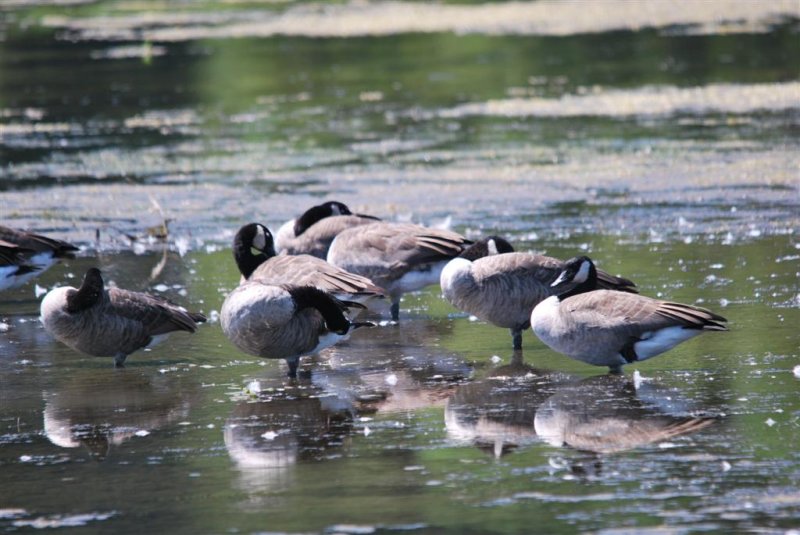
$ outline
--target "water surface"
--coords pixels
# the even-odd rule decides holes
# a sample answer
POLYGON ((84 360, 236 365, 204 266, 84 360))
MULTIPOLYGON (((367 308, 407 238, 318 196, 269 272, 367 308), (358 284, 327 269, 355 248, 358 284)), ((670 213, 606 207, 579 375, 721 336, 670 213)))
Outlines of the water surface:
POLYGON ((798 371, 800 276, 798 145, 800 82, 796 2, 708 3, 690 11, 663 2, 621 13, 610 0, 594 11, 571 1, 487 5, 394 3, 185 5, 78 2, 63 6, 0 4, 0 214, 5 224, 35 229, 80 244, 79 258, 56 266, 28 286, 0 295, 0 531, 75 527, 119 532, 466 533, 709 531, 783 533, 800 528, 798 371), (705 334, 615 377, 552 352, 526 332, 523 354, 512 354, 510 335, 449 307, 434 288, 404 298, 401 323, 360 330, 348 341, 302 363, 304 379, 290 384, 284 364, 243 355, 226 340, 215 319, 225 295, 238 281, 228 244, 239 225, 256 219, 272 227, 328 197, 387 219, 447 225, 473 238, 492 232, 508 236, 518 248, 565 258, 588 253, 607 271, 628 276, 648 295, 709 307, 730 319, 730 332, 705 334), (131 356, 125 369, 75 353, 52 339, 37 321, 40 293, 56 285, 76 284, 89 266, 100 266, 110 284, 163 295, 212 318, 193 336, 178 333, 157 347, 131 356), (628 429, 593 447, 570 434, 581 421, 628 429), (672 437, 658 432, 693 418, 703 424, 672 437))

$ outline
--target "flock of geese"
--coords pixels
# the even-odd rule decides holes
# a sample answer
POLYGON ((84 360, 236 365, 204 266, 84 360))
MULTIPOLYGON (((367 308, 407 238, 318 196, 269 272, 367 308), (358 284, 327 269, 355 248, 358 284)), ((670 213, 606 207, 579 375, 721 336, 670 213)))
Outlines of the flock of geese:
MULTIPOLYGON (((549 347, 572 358, 617 372, 626 364, 649 359, 702 332, 727 330, 725 318, 703 308, 641 296, 632 281, 600 271, 587 255, 564 260, 514 250, 509 241, 494 235, 473 242, 457 233, 408 223, 386 222, 373 216, 352 213, 344 203, 329 201, 314 207, 280 227, 274 236, 263 224, 251 223, 240 228, 233 241, 233 255, 241 276, 240 284, 224 299, 219 318, 224 333, 239 350, 258 357, 287 360, 290 377, 296 377, 300 357, 315 354, 349 336, 355 329, 375 325, 357 318, 365 309, 380 314, 388 300, 392 321, 399 321, 401 295, 440 283, 444 298, 455 307, 493 325, 511 330, 514 349, 521 349, 523 331, 529 328, 549 347)), ((61 287, 51 290, 41 302, 41 320, 48 333, 77 351, 96 356, 113 357, 119 367, 130 353, 154 343, 173 331, 195 332, 206 316, 187 310, 160 297, 116 288, 105 288, 100 269, 88 268, 80 288, 61 287)), ((78 248, 65 242, 0 226, 0 290, 23 284, 60 259, 71 257, 78 248)))

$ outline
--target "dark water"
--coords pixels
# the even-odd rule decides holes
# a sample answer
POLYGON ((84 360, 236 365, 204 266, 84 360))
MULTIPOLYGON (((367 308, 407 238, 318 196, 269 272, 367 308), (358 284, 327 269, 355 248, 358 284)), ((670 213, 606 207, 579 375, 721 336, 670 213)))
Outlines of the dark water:
POLYGON ((698 3, 693 11, 657 2, 620 16, 620 5, 555 3, 479 5, 343 4, 321 8, 303 4, 141 5, 89 2, 60 7, 0 4, 0 217, 5 224, 31 228, 80 244, 79 258, 54 267, 33 283, 0 295, 0 531, 73 527, 85 531, 352 533, 711 532, 795 533, 800 527, 800 353, 800 276, 798 144, 800 77, 797 3, 698 3), (379 325, 301 364, 311 375, 290 384, 283 364, 239 354, 213 321, 225 295, 238 281, 228 244, 238 226, 253 219, 276 226, 324 197, 388 219, 445 224, 472 237, 492 232, 509 236, 518 248, 563 257, 589 253, 606 270, 632 278, 645 294, 708 307, 729 318, 731 332, 706 334, 615 377, 552 352, 527 332, 522 355, 512 355, 510 335, 448 307, 435 288, 404 298, 401 325, 379 325), (83 356, 54 341, 37 322, 39 293, 56 285, 76 284, 88 266, 99 266, 114 285, 165 295, 213 318, 193 336, 178 334, 151 350, 132 355, 125 370, 113 370, 110 360, 83 356), (677 437, 663 431, 695 417, 703 424, 677 437), (153 233, 168 218, 167 239, 153 233))

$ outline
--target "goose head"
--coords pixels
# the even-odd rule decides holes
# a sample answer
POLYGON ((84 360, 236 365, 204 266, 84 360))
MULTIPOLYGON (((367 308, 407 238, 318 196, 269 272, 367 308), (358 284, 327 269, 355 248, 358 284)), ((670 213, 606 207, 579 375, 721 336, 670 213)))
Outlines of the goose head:
POLYGON ((501 237, 492 235, 477 241, 463 251, 458 257, 471 261, 488 256, 493 255, 514 252, 514 248, 508 241, 501 237))
POLYGON ((234 238, 233 245, 233 253, 235 260, 240 272, 245 278, 249 278, 258 266, 268 259, 276 255, 273 237, 267 227, 259 223, 251 223, 241 227, 234 238))
POLYGON ((597 288, 597 270, 592 260, 586 256, 578 256, 567 261, 562 271, 556 279, 551 283, 551 287, 556 288, 566 287, 570 285, 575 285, 573 289, 568 292, 571 295, 593 290, 597 288))
POLYGON ((330 201, 314 206, 310 208, 295 220, 294 229, 295 236, 299 236, 315 223, 327 217, 341 215, 352 215, 350 209, 343 203, 336 201, 330 201))

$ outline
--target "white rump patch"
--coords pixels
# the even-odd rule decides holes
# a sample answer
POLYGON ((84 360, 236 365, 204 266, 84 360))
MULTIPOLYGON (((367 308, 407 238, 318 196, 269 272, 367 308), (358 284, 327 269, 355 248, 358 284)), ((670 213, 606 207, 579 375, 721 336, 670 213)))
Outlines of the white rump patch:
POLYGON ((168 333, 157 335, 156 335, 152 337, 150 343, 145 348, 150 349, 159 344, 165 341, 168 337, 168 333))
POLYGON ((341 340, 348 337, 348 335, 341 335, 333 332, 329 332, 325 334, 320 336, 318 343, 316 347, 303 355, 311 355, 316 354, 325 349, 334 345, 341 340))
POLYGON ((8 266, 4 267, 0 267, 0 291, 11 287, 16 281, 16 279, 13 275, 17 272, 18 268, 17 266, 8 266))
POLYGON ((417 291, 434 284, 439 284, 442 271, 447 264, 447 260, 430 266, 428 269, 420 270, 413 270, 408 272, 404 275, 394 284, 394 288, 399 288, 403 293, 417 291))
POLYGON ((637 356, 640 361, 648 359, 664 352, 684 341, 689 339, 702 333, 704 331, 697 329, 688 329, 678 326, 674 326, 643 334, 648 338, 634 344, 634 350, 637 356))

